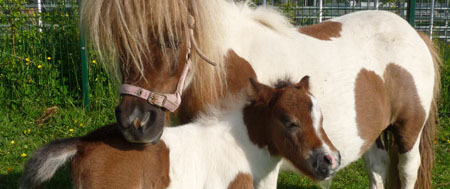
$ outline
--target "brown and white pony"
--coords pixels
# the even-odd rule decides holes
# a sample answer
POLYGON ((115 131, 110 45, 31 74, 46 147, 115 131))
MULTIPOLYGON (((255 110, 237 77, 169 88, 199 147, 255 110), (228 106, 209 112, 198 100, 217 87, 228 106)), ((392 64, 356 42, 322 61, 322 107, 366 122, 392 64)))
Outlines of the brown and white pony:
POLYGON ((51 178, 56 170, 68 160, 72 158, 72 179, 77 188, 239 188, 276 188, 279 164, 283 157, 290 160, 296 167, 312 178, 325 179, 333 175, 340 163, 340 155, 327 137, 322 127, 322 115, 317 102, 309 91, 309 77, 305 76, 299 83, 293 84, 288 81, 279 81, 274 88, 259 83, 252 79, 248 87, 249 101, 241 101, 228 111, 223 112, 215 110, 191 123, 177 127, 167 127, 157 145, 129 143, 122 137, 118 126, 114 124, 103 127, 83 137, 65 139, 54 141, 37 150, 25 166, 21 188, 37 188, 45 181, 51 178))
MULTIPOLYGON (((286 18, 274 10, 261 7, 253 8, 247 3, 237 3, 226 0, 149 0, 135 1, 113 0, 86 0, 83 6, 82 19, 90 32, 91 39, 101 52, 121 60, 119 64, 105 64, 109 69, 120 65, 122 74, 141 74, 134 79, 124 81, 144 88, 162 92, 174 92, 174 88, 165 88, 151 83, 169 79, 183 67, 186 36, 189 14, 195 19, 194 37, 205 56, 217 63, 216 67, 208 66, 196 53, 192 54, 193 64, 178 113, 184 124, 210 106, 219 108, 233 101, 224 100, 242 86, 232 84, 240 75, 240 68, 232 66, 232 56, 239 56, 250 62, 260 81, 267 84, 281 77, 311 75, 312 92, 320 101, 324 117, 324 129, 333 143, 341 153, 343 167, 360 158, 364 158, 369 176, 371 189, 385 187, 388 177, 395 181, 400 180, 402 188, 431 188, 431 172, 433 164, 433 142, 435 133, 436 103, 439 87, 438 56, 430 40, 415 31, 405 20, 394 14, 383 11, 363 11, 342 16, 319 24, 298 29, 291 25, 286 18), (379 137, 384 132, 391 132, 394 146, 390 157, 379 137), (389 170, 398 171, 398 176, 388 176, 389 170)), ((135 118, 134 110, 148 111, 150 105, 132 97, 124 96, 117 117, 135 118)), ((162 121, 148 126, 157 128, 162 131, 162 121)), ((126 128, 133 120, 129 119, 128 123, 120 125, 126 128)))

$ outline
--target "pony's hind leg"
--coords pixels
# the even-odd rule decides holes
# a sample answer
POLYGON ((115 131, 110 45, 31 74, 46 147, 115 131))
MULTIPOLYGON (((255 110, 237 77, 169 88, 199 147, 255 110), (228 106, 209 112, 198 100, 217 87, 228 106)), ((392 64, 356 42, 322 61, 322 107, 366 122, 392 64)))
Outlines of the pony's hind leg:
POLYGON ((400 179, 402 188, 405 189, 414 188, 417 178, 418 171, 420 166, 421 160, 419 149, 419 144, 420 140, 418 139, 415 144, 411 150, 407 152, 402 154, 401 152, 399 155, 399 161, 398 166, 400 179))
POLYGON ((376 141, 370 148, 363 156, 363 159, 365 163, 366 171, 369 177, 370 187, 372 189, 381 189, 385 187, 384 185, 386 182, 387 174, 389 169, 390 159, 388 154, 382 142, 380 136, 376 141))
POLYGON ((398 147, 398 163, 397 167, 399 172, 399 176, 401 184, 401 188, 406 189, 414 188, 417 178, 418 172, 421 162, 421 158, 419 148, 421 129, 422 127, 415 125, 410 124, 419 124, 409 121, 404 121, 399 124, 395 124, 393 129, 394 139, 398 147), (412 131, 413 127, 420 132, 412 131))

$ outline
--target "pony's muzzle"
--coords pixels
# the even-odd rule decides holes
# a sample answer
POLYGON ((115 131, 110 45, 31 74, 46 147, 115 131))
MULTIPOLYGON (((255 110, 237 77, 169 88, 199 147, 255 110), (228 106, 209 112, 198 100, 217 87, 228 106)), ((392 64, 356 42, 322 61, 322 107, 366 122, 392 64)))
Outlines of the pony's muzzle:
POLYGON ((123 135, 128 142, 137 143, 157 143, 159 140, 162 134, 165 121, 164 111, 160 108, 149 104, 144 102, 143 103, 139 103, 140 100, 137 100, 138 104, 127 102, 129 103, 122 103, 116 107, 115 111, 116 117, 119 127, 123 135))

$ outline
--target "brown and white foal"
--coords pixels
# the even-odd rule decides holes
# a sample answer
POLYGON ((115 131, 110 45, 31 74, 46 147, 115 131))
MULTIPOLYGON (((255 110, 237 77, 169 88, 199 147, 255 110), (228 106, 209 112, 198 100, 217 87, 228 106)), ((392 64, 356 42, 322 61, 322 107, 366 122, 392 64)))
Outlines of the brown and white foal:
POLYGON ((340 164, 340 155, 329 140, 322 127, 322 117, 320 109, 316 101, 309 91, 309 77, 305 76, 299 83, 293 84, 288 81, 279 82, 272 88, 251 79, 246 91, 249 97, 227 112, 210 111, 209 115, 204 115, 192 123, 177 127, 168 127, 157 144, 138 144, 128 143, 122 136, 116 125, 105 126, 83 137, 57 140, 37 150, 25 166, 21 188, 35 188, 52 177, 57 168, 64 164, 67 160, 72 159, 72 176, 74 184, 79 188, 206 188, 242 187, 276 188, 279 164, 283 157, 306 175, 316 180, 321 180, 331 177, 340 164))

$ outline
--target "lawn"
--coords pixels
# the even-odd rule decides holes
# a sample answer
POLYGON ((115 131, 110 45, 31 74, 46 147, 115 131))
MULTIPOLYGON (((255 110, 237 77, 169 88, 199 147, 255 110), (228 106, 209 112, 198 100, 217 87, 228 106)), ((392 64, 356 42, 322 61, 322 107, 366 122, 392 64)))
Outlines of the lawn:
MULTIPOLYGON (((59 109, 45 124, 36 124, 45 108, 43 107, 35 107, 35 111, 28 112, 10 111, 4 109, 0 109, 0 147, 0 188, 17 188, 17 182, 22 172, 22 167, 25 161, 29 158, 30 154, 41 145, 54 139, 66 137, 83 135, 90 131, 103 125, 114 121, 113 108, 86 112, 82 108, 74 107, 59 109)), ((448 188, 450 179, 450 140, 450 118, 442 118, 438 140, 436 142, 437 150, 436 165, 434 169, 433 180, 433 184, 438 188, 448 188)), ((332 188, 367 188, 368 184, 368 179, 364 167, 364 163, 360 160, 352 164, 337 174, 332 184, 332 188)), ((310 181, 310 180, 293 173, 280 173, 278 188, 317 188, 319 187, 310 181)), ((70 177, 68 165, 58 172, 54 178, 47 184, 48 188, 70 188, 70 177)))

